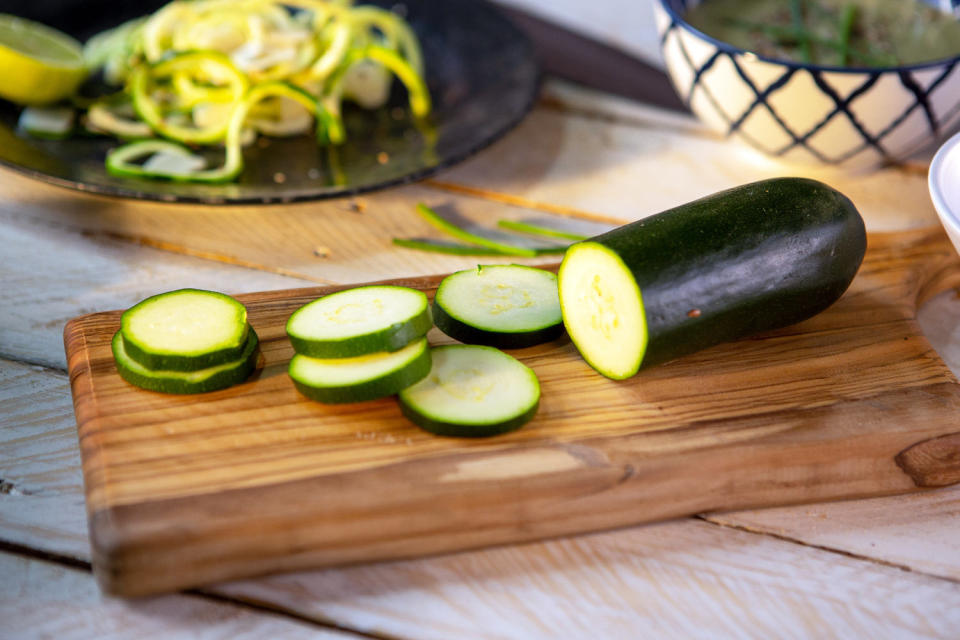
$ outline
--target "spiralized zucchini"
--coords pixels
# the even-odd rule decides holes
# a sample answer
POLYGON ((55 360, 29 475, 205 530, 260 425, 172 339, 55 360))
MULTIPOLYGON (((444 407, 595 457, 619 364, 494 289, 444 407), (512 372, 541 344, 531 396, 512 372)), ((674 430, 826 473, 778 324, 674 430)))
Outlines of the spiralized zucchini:
POLYGON ((122 24, 91 38, 85 46, 85 59, 92 70, 102 70, 106 82, 122 87, 122 92, 94 102, 86 117, 91 130, 132 142, 111 152, 106 168, 114 175, 208 182, 234 180, 244 168, 241 147, 256 135, 283 136, 302 135, 314 125, 319 144, 342 144, 347 136, 341 116, 343 102, 348 100, 370 110, 384 105, 395 77, 407 88, 412 116, 423 119, 431 112, 431 100, 423 76, 423 59, 418 39, 408 24, 396 13, 372 6, 355 6, 348 0, 175 0, 149 16, 122 24), (193 155, 184 145, 225 146, 225 161, 220 169, 153 171, 151 165, 168 166, 168 159, 193 155), (150 154, 165 153, 165 162, 150 164, 150 154), (142 144, 148 138, 159 138, 158 144, 142 144))

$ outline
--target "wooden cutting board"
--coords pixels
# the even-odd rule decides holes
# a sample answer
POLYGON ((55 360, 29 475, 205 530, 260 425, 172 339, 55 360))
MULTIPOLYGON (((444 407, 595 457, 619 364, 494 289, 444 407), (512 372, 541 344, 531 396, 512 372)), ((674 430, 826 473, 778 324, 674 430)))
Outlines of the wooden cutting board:
MULTIPOLYGON (((172 396, 135 389, 117 376, 108 343, 118 327, 120 311, 84 315, 67 323, 65 341, 81 447, 95 571, 106 591, 124 595, 149 594, 272 572, 421 555, 584 532, 709 511, 892 494, 960 482, 960 385, 920 332, 914 317, 920 302, 960 281, 960 262, 941 231, 870 235, 867 257, 848 293, 826 312, 799 325, 717 347, 640 373, 629 381, 613 382, 590 370, 567 339, 515 352, 542 380, 542 405, 536 418, 518 432, 480 441, 433 437, 404 420, 393 398, 355 405, 323 406, 300 397, 285 372, 292 351, 283 328, 291 312, 334 286, 240 295, 262 340, 261 368, 247 384, 200 396, 172 396)), ((432 293, 439 276, 393 281, 432 293)), ((435 329, 430 342, 446 341, 435 329)))

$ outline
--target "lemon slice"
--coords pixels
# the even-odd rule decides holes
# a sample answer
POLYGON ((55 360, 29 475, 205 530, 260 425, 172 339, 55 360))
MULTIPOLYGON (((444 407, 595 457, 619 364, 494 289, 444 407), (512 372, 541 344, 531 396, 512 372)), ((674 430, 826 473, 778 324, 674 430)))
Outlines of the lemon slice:
POLYGON ((6 14, 0 14, 0 67, 3 71, 0 81, 0 97, 22 105, 41 105, 58 101, 74 93, 87 74, 82 55, 82 45, 70 36, 41 24, 6 14))

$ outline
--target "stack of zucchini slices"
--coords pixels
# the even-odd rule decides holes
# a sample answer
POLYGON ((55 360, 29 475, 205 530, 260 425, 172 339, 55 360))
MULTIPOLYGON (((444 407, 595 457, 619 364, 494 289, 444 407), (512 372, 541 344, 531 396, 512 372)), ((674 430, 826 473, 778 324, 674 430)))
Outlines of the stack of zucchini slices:
POLYGON ((448 276, 439 287, 432 311, 425 293, 404 287, 372 285, 341 291, 308 303, 292 314, 285 328, 296 353, 290 363, 289 374, 298 390, 308 398, 325 403, 360 402, 397 394, 403 415, 422 428, 438 435, 465 437, 491 436, 513 430, 528 422, 539 408, 540 385, 533 371, 496 347, 517 348, 551 340, 562 331, 556 277, 550 272, 514 265, 479 267, 448 276), (436 318, 438 328, 457 340, 473 343, 428 347, 426 335, 436 318))
POLYGON ((427 296, 420 291, 400 286, 372 285, 337 292, 310 302, 293 313, 287 322, 286 330, 296 353, 289 364, 289 374, 298 390, 308 398, 325 403, 345 403, 365 401, 393 395, 427 376, 431 368, 431 354, 425 337, 432 325, 427 296))
POLYGON ((134 385, 153 391, 182 394, 202 393, 222 389, 244 381, 256 367, 259 339, 247 320, 247 311, 241 303, 229 296, 216 292, 193 289, 181 289, 147 298, 124 312, 121 318, 121 328, 113 337, 112 348, 118 371, 122 378, 134 385))
POLYGON ((466 437, 492 436, 519 428, 534 416, 539 406, 540 392, 539 382, 534 372, 499 348, 522 348, 549 341, 563 332, 556 275, 544 270, 517 265, 483 266, 455 273, 442 280, 435 297, 433 311, 436 326, 451 337, 467 344, 438 346, 433 349, 433 369, 428 377, 400 393, 399 400, 404 415, 427 431, 442 435, 466 437))

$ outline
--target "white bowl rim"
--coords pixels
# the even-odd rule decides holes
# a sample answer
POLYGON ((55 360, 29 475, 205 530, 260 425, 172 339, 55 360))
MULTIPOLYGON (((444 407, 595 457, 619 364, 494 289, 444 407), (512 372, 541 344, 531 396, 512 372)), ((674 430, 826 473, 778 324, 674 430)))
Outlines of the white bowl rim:
POLYGON ((960 153, 960 133, 956 133, 943 144, 936 153, 931 163, 928 174, 928 188, 935 208, 942 221, 949 224, 960 233, 960 211, 954 211, 948 204, 941 188, 941 178, 942 168, 951 153, 960 153))
POLYGON ((923 62, 897 66, 863 67, 840 66, 798 62, 781 58, 765 56, 718 39, 697 29, 688 23, 681 15, 676 12, 670 4, 670 0, 658 0, 657 4, 681 27, 725 52, 741 54, 755 60, 782 65, 790 68, 822 71, 835 73, 868 74, 877 74, 925 69, 936 67, 944 67, 953 64, 960 63, 960 54, 923 62))

